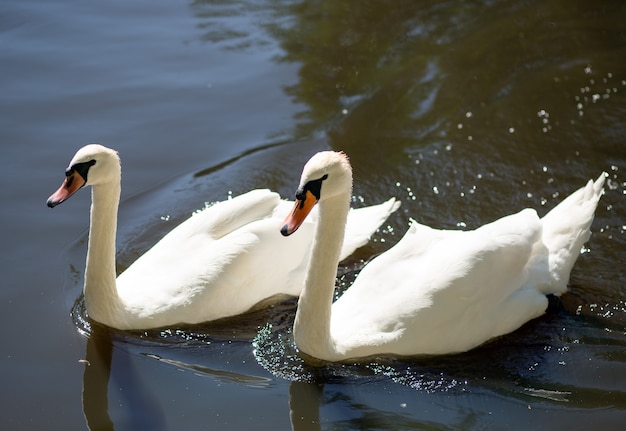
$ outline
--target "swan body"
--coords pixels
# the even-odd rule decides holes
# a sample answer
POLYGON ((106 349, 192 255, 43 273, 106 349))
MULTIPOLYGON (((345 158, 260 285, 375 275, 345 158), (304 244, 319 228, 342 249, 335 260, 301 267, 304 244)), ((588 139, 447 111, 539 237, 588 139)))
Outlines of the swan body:
MULTIPOLYGON (((111 327, 122 329, 147 329, 179 324, 193 324, 240 314, 268 298, 278 294, 299 295, 303 282, 315 224, 314 220, 304 227, 304 237, 285 242, 279 234, 280 218, 293 203, 281 200, 279 194, 266 190, 255 190, 216 204, 194 215, 171 231, 116 278, 115 261, 115 245, 121 174, 120 159, 115 151, 97 144, 90 144, 79 150, 69 164, 65 182, 48 200, 48 206, 55 207, 85 185, 92 185, 92 201, 84 289, 85 305, 90 318, 111 327)), ((351 211, 348 223, 350 233, 341 247, 340 257, 346 257, 358 247, 362 246, 391 213, 397 209, 399 202, 392 199, 382 204, 351 211)))
POLYGON ((545 312, 548 302, 546 294, 560 295, 565 292, 571 269, 584 243, 588 240, 595 210, 603 190, 605 174, 572 194, 541 219, 533 209, 526 209, 470 231, 436 230, 413 221, 405 235, 396 245, 367 264, 347 291, 332 305, 336 266, 338 262, 343 228, 349 209, 352 180, 350 163, 344 153, 322 152, 312 157, 304 168, 295 206, 280 231, 285 235, 293 234, 306 215, 306 211, 317 203, 319 216, 304 288, 299 299, 293 331, 296 346, 306 354, 327 361, 339 361, 384 354, 402 355, 445 354, 467 351, 495 337, 511 332, 545 312))

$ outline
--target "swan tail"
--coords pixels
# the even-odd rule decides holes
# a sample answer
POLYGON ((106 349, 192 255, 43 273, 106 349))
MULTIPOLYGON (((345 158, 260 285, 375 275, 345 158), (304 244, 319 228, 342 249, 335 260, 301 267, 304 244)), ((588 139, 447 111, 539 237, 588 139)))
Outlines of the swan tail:
POLYGON ((552 279, 545 293, 559 295, 567 291, 567 285, 573 265, 580 254, 583 246, 590 237, 591 233, 590 229, 599 200, 604 192, 603 186, 607 175, 603 172, 596 181, 589 180, 587 184, 569 196, 542 218, 543 230, 542 240, 548 252, 548 262, 550 274, 552 279))
POLYGON ((345 237, 340 256, 341 261, 353 253, 356 249, 365 245, 376 231, 385 221, 394 212, 398 209, 401 203, 394 198, 392 198, 380 204, 356 209, 352 209, 349 213, 346 226, 345 237))

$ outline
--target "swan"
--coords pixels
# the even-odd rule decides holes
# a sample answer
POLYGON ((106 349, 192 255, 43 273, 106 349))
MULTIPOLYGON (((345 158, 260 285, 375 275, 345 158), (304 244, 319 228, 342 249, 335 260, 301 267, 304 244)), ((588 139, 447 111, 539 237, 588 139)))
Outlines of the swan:
MULTIPOLYGON (((121 189, 121 169, 119 156, 116 151, 98 144, 90 144, 78 150, 68 166, 63 184, 46 202, 50 208, 63 202, 83 186, 93 186, 88 245, 83 292, 86 309, 90 318, 107 326, 123 330, 158 328, 178 324, 195 324, 244 313, 262 301, 277 294, 298 295, 302 286, 315 223, 308 224, 302 237, 285 243, 278 232, 283 215, 292 203, 281 200, 279 194, 266 190, 258 189, 216 204, 194 215, 172 230, 116 278, 115 248, 118 208, 121 189)), ((350 211, 347 240, 341 247, 340 257, 346 257, 358 247, 362 246, 399 204, 393 198, 383 204, 350 211)))
POLYGON ((584 242, 588 240, 595 209, 602 194, 605 174, 574 193, 541 219, 533 209, 526 209, 470 231, 437 230, 413 221, 403 238, 393 247, 369 262, 359 274, 351 287, 333 304, 333 291, 352 187, 352 170, 345 153, 328 151, 315 154, 304 167, 293 210, 287 216, 281 229, 283 236, 289 236, 297 230, 310 210, 317 204, 319 214, 304 286, 299 298, 293 329, 294 340, 299 351, 311 357, 327 361, 338 362, 386 354, 404 356, 461 353, 514 330, 526 322, 543 314, 548 306, 547 294, 565 293, 570 272, 584 242))

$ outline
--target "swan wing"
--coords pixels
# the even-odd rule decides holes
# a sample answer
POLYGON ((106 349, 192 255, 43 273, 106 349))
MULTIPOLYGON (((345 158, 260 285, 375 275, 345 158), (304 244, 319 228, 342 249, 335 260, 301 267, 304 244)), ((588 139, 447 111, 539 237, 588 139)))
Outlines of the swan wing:
POLYGON ((541 243, 542 224, 533 209, 524 211, 498 220, 473 231, 452 231, 438 230, 414 223, 399 243, 366 266, 353 285, 333 306, 331 325, 333 337, 341 346, 339 350, 356 357, 388 352, 407 355, 449 353, 468 350, 496 336, 512 331, 528 320, 544 313, 548 300, 529 283, 529 263, 542 260, 534 254, 547 254, 547 250, 537 245, 541 243))
POLYGON ((303 235, 287 241, 280 236, 280 220, 268 218, 252 222, 216 240, 208 241, 198 236, 186 240, 183 248, 161 248, 159 253, 148 252, 141 257, 126 271, 118 277, 118 291, 134 319, 148 319, 135 327, 156 327, 170 325, 177 322, 198 323, 244 313, 259 302, 278 294, 298 295, 302 285, 306 264, 310 246, 306 239, 313 236, 313 226, 303 226, 303 235))
POLYGON ((175 228, 162 239, 161 243, 157 243, 154 248, 171 246, 168 242, 178 243, 182 244, 188 238, 199 236, 205 239, 218 239, 254 221, 270 217, 280 202, 280 195, 267 189, 256 189, 230 199, 216 203, 194 214, 188 219, 175 228))
MULTIPOLYGON (((168 324, 178 317, 173 315, 177 309, 179 313, 184 308, 187 312, 174 322, 202 321, 211 311, 200 313, 193 318, 189 305, 200 295, 212 290, 220 290, 213 287, 223 274, 226 267, 230 267, 245 253, 249 252, 256 239, 246 227, 252 224, 267 219, 281 199, 277 193, 261 189, 252 191, 228 200, 220 202, 195 214, 171 231, 149 250, 141 256, 125 271, 117 279, 117 290, 127 309, 128 315, 138 319, 148 318, 159 319, 168 324)), ((229 315, 226 309, 219 314, 229 315)))

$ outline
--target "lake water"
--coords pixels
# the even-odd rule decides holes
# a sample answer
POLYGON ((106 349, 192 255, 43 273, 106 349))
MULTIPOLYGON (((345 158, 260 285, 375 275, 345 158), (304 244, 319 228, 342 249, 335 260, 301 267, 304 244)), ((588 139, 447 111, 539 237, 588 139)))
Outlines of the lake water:
POLYGON ((0 157, 3 206, 0 215, 3 245, 0 320, 5 328, 0 355, 1 430, 302 430, 403 429, 454 430, 511 429, 620 430, 626 426, 626 9, 623 1, 292 1, 27 1, 7 0, 0 6, 0 157), (251 315, 206 325, 144 332, 112 331, 86 320, 81 300, 90 195, 85 191, 51 211, 44 203, 61 182, 68 162, 79 146, 96 141, 119 150, 123 163, 123 189, 118 232, 118 266, 121 271, 181 220, 205 205, 254 188, 271 188, 291 198, 304 163, 316 150, 346 150, 355 173, 354 206, 367 205, 396 195, 403 204, 368 244, 340 267, 339 288, 346 288, 365 260, 395 244, 412 218, 439 228, 473 228, 530 205, 543 214, 568 194, 605 170, 609 175, 590 239, 572 273, 569 292, 552 303, 546 315, 494 342, 462 355, 406 360, 387 358, 356 364, 310 367, 297 356, 289 330, 295 307, 293 300, 251 315))

